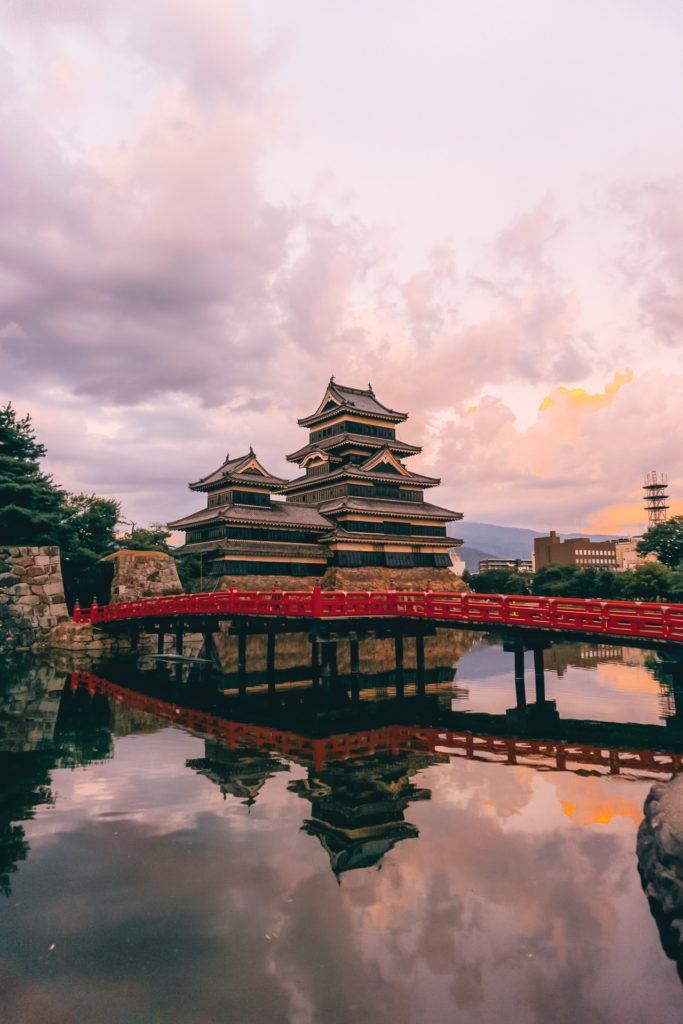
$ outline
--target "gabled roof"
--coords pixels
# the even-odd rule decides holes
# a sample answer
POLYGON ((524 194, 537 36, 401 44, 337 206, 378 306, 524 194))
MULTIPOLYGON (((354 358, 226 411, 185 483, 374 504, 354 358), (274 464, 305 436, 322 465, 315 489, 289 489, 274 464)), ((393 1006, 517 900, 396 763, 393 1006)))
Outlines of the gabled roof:
POLYGON ((382 472, 383 466, 388 465, 396 469, 399 474, 406 477, 410 477, 413 475, 400 462, 394 455, 388 446, 384 446, 383 448, 369 456, 364 462, 359 464, 357 468, 367 472, 382 472))
POLYGON ((286 457, 288 461, 299 463, 311 450, 329 450, 351 444, 364 448, 380 449, 385 447, 394 452, 400 452, 402 457, 418 454, 422 451, 421 447, 393 439, 391 440, 346 432, 328 437, 306 445, 286 457))
POLYGON ((387 420, 391 422, 401 422, 407 420, 407 414, 393 410, 379 402, 370 384, 367 389, 360 389, 338 384, 331 378, 321 402, 315 412, 309 416, 298 420, 299 425, 308 426, 332 417, 343 411, 366 414, 373 417, 387 420))
POLYGON ((325 462, 330 462, 332 459, 335 463, 341 461, 339 456, 330 455, 327 451, 317 445, 310 445, 305 455, 300 462, 302 466, 313 457, 316 457, 325 462))
POLYGON ((207 490, 219 484, 229 482, 257 483, 261 485, 266 485, 275 490, 288 482, 284 479, 276 477, 269 473, 258 460, 252 448, 246 455, 231 459, 228 455, 222 465, 212 473, 196 482, 188 484, 191 490, 207 490))

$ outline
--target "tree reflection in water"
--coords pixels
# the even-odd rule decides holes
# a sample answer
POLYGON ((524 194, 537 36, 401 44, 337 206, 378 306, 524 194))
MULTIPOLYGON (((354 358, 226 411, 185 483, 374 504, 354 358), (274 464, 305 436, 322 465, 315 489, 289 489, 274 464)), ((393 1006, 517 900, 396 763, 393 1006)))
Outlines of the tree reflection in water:
MULTIPOLYGON (((271 785, 300 803, 299 827, 320 844, 337 879, 362 876, 364 868, 380 868, 390 852, 409 838, 421 843, 425 819, 417 807, 432 796, 434 771, 458 759, 473 766, 495 761, 515 772, 521 765, 579 781, 586 797, 589 780, 603 780, 607 796, 611 778, 626 783, 668 776, 680 767, 682 748, 677 680, 660 654, 646 654, 649 685, 658 692, 659 722, 562 717, 561 685, 576 671, 595 672, 603 665, 625 665, 624 671, 644 671, 642 659, 632 667, 611 647, 601 662, 599 649, 546 650, 543 701, 533 700, 533 674, 527 682, 523 702, 513 674, 514 657, 493 646, 489 649, 507 670, 499 691, 490 685, 490 678, 459 670, 456 688, 452 663, 427 665, 433 674, 424 694, 418 693, 407 665, 403 697, 394 694, 391 665, 367 664, 354 685, 343 656, 339 658, 336 684, 312 686, 300 665, 283 666, 275 695, 255 669, 253 688, 243 697, 227 678, 172 669, 136 672, 128 662, 98 666, 96 673, 72 674, 27 657, 4 667, 0 688, 0 881, 8 895, 13 875, 29 853, 26 822, 55 800, 50 780, 56 770, 82 767, 115 756, 117 737, 148 733, 174 724, 204 740, 204 755, 184 758, 181 765, 210 782, 229 804, 257 812, 271 785), (499 703, 490 711, 460 710, 473 705, 478 686, 499 703)), ((562 796, 566 816, 582 828, 621 815, 623 821, 638 816, 623 793, 593 810, 579 800, 576 787, 562 796)), ((499 777, 497 792, 502 794, 506 786, 499 777)), ((460 842, 469 843, 466 828, 460 842)))

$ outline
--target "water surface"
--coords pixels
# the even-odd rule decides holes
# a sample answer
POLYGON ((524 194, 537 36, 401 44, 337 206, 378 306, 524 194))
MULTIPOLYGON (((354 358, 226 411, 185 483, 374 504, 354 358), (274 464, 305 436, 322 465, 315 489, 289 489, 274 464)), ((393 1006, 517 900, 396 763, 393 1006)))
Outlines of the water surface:
MULTIPOLYGON (((232 749, 215 734, 192 732, 132 704, 130 695, 150 687, 130 666, 117 693, 74 688, 65 669, 26 660, 6 666, 0 685, 1 847, 0 990, 6 1024, 209 1022, 437 1022, 680 1022, 682 1014, 680 979, 664 952, 637 874, 635 837, 646 793, 661 771, 581 763, 578 745, 562 771, 545 749, 511 760, 504 751, 481 748, 472 760, 446 742, 422 750, 417 732, 395 732, 395 747, 314 766, 308 758, 240 741, 232 749)), ((675 701, 655 653, 560 644, 546 654, 546 695, 560 713, 546 727, 555 739, 565 720, 623 725, 621 754, 638 749, 639 737, 670 752, 676 746, 675 701)), ((371 703, 374 729, 391 721, 444 724, 452 710, 471 714, 477 741, 484 745, 486 717, 494 734, 516 704, 511 655, 490 639, 474 637, 460 649, 448 680, 428 689, 426 712, 409 692, 394 712, 390 689, 363 691, 352 721, 343 708, 305 717, 321 734, 354 735, 371 703)), ((284 706, 249 712, 255 698, 245 697, 237 721, 286 716, 290 732, 294 717, 284 706)), ((508 734, 526 736, 530 730, 513 713, 508 734)), ((185 706, 197 703, 191 680, 182 684, 185 706)), ((542 738, 543 716, 530 731, 542 738)))

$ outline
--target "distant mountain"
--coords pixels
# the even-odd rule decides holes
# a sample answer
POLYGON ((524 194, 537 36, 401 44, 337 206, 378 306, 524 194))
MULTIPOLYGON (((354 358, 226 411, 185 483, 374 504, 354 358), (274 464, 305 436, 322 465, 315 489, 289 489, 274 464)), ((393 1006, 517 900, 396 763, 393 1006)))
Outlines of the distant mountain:
MULTIPOLYGON (((477 570, 479 559, 491 557, 515 559, 531 559, 535 537, 548 535, 547 534, 520 527, 509 527, 464 520, 452 524, 449 529, 450 534, 464 540, 464 545, 458 551, 470 570, 477 570)), ((559 535, 563 538, 588 537, 595 540, 612 539, 614 535, 605 535, 572 533, 559 535)))
POLYGON ((449 526, 449 533, 462 539, 468 552, 476 553, 479 558, 491 557, 529 559, 533 550, 534 537, 543 535, 529 529, 500 526, 463 520, 449 526))
POLYGON ((465 563, 467 568, 470 572, 474 572, 478 571, 479 561, 486 558, 493 557, 490 552, 471 547, 467 545, 457 548, 457 554, 465 563))

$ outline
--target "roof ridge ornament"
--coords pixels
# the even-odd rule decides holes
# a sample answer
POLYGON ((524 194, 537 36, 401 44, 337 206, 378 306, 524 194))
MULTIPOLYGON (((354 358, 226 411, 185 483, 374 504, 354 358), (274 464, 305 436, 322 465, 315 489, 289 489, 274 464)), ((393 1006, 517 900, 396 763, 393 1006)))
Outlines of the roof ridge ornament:
POLYGON ((225 456, 224 463, 226 463, 230 461, 230 455, 228 451, 225 456))

